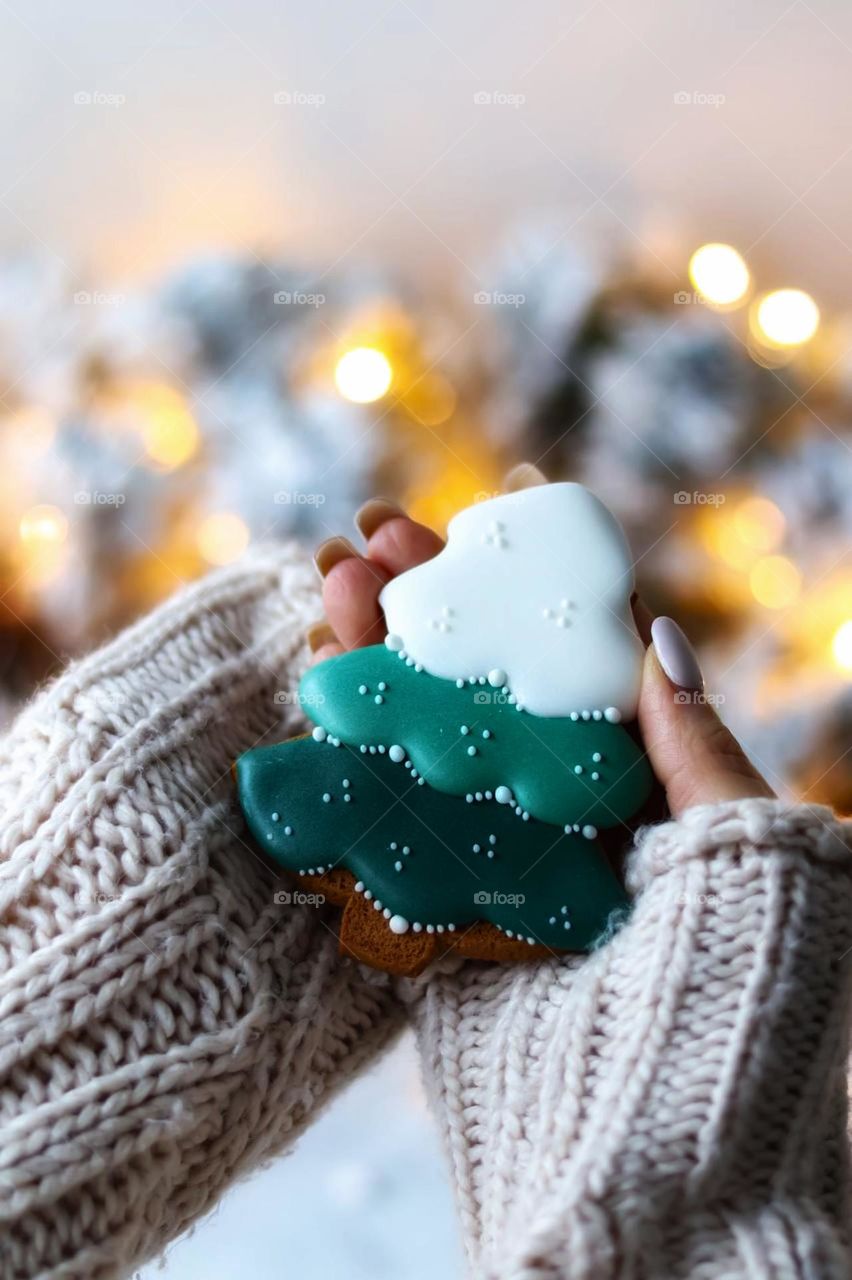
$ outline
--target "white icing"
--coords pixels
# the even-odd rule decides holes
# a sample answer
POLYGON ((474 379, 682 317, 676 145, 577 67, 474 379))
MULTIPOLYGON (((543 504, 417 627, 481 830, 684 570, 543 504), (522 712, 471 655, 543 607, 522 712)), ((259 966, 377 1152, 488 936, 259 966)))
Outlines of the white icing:
MULTIPOLYGON (((389 920, 389 926, 392 932, 396 934, 403 934, 407 932, 409 928, 409 923, 405 918, 400 915, 392 915, 389 920)), ((419 932, 420 926, 415 924, 415 929, 419 932)))
POLYGON ((594 495, 578 484, 562 483, 535 487, 481 502, 460 512, 449 524, 447 545, 438 556, 390 581, 380 598, 390 632, 400 638, 416 665, 442 678, 477 682, 502 675, 516 702, 536 716, 563 716, 584 708, 603 708, 608 721, 635 716, 644 651, 629 608, 633 585, 632 562, 624 534, 614 517, 594 495), (429 621, 451 606, 454 625, 449 633, 433 629, 429 621), (553 625, 562 616, 571 625, 553 625))

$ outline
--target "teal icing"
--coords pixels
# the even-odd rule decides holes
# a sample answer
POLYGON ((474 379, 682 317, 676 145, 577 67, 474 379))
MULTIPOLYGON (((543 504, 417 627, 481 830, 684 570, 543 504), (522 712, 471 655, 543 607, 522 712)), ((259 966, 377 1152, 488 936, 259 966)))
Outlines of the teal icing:
POLYGON ((383 645, 354 650, 312 667, 300 681, 301 702, 309 717, 328 734, 356 747, 376 748, 401 747, 417 771, 434 790, 458 796, 483 794, 508 786, 519 811, 559 827, 578 823, 603 828, 617 825, 639 810, 651 791, 652 773, 645 757, 630 735, 619 725, 587 713, 589 718, 538 717, 517 709, 502 689, 439 678, 417 669, 383 645))
MULTIPOLYGON (((297 873, 343 865, 385 911, 412 924, 462 928, 477 920, 488 921, 512 935, 560 950, 587 950, 625 914, 628 900, 599 848, 592 841, 539 822, 519 823, 511 808, 493 800, 476 805, 412 781, 411 769, 383 754, 372 754, 307 738, 251 750, 238 759, 236 769, 240 801, 253 837, 282 867, 297 873)), ((390 698, 398 691, 390 677, 387 681, 390 698)))

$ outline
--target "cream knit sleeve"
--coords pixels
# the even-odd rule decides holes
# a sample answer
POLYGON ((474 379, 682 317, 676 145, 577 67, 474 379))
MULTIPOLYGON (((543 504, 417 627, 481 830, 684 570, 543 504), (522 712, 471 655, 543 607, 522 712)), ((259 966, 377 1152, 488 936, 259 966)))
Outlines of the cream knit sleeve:
POLYGON ((631 921, 594 955, 501 972, 471 964, 409 989, 428 1082, 451 1162, 472 1274, 482 1280, 686 1280, 839 1280, 850 1275, 847 1230, 846 1060, 852 943, 851 833, 826 810, 755 800, 694 809, 641 837, 631 868, 632 886, 639 894, 631 921))
POLYGON ((6 1280, 45 1277, 97 1280, 125 1274, 210 1208, 229 1181, 291 1141, 325 1099, 386 1042, 400 1021, 384 981, 341 962, 322 909, 278 904, 275 877, 246 844, 229 771, 233 757, 271 733, 277 738, 302 729, 291 696, 304 661, 303 628, 320 610, 311 568, 299 551, 287 548, 261 552, 183 592, 98 653, 73 666, 27 707, 0 746, 0 1275, 6 1280))

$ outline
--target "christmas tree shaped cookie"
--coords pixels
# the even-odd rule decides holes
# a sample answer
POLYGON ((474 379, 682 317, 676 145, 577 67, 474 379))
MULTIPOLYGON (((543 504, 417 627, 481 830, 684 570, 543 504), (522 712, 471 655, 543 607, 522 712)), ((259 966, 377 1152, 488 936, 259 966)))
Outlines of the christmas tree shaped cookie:
POLYGON ((302 702, 315 725, 311 736, 248 752, 236 763, 240 799, 254 839, 307 886, 343 907, 341 948, 359 959, 396 973, 415 973, 446 948, 481 959, 516 960, 591 948, 626 912, 626 897, 597 840, 599 830, 624 824, 646 801, 653 781, 645 757, 625 724, 635 717, 643 650, 631 616, 632 564, 622 531, 605 506, 578 484, 555 484, 504 495, 463 511, 450 522, 447 545, 437 557, 391 581, 380 596, 388 627, 386 642, 329 659, 308 671, 301 683, 302 702))

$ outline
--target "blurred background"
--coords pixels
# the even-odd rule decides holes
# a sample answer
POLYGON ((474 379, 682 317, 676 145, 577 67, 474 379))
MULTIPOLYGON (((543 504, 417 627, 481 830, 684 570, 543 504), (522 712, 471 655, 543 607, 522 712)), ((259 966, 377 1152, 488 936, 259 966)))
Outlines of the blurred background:
MULTIPOLYGON (((455 509, 496 491, 505 467, 529 458, 552 476, 586 482, 619 513, 633 542, 642 592, 653 609, 675 613, 698 642, 720 709, 777 789, 852 812, 852 133, 850 127, 852 9, 836 0, 748 1, 724 13, 692 0, 537 0, 502 14, 483 0, 369 0, 286 7, 264 0, 63 4, 58 0, 0 0, 0 716, 8 718, 39 681, 204 570, 237 559, 250 541, 294 536, 309 544, 351 526, 352 511, 369 493, 387 493, 441 528, 455 509)), ((236 1190, 213 1218, 168 1252, 166 1275, 176 1277, 277 1276, 286 1257, 307 1277, 460 1274, 451 1210, 408 1046, 334 1108, 297 1154, 236 1190)))

